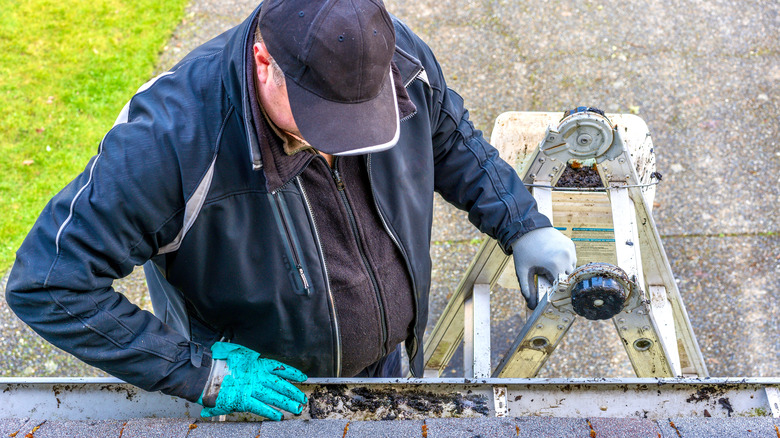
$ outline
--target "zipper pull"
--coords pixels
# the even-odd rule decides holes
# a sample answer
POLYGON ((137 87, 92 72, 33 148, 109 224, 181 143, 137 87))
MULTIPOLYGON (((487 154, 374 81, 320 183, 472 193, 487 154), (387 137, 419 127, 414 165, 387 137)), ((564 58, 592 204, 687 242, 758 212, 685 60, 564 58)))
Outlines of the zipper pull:
POLYGON ((307 279, 304 271, 302 266, 298 264, 297 268, 302 281, 303 287, 307 295, 311 294, 310 293, 310 286, 307 279))
POLYGON ((334 169, 333 168, 332 173, 334 177, 334 181, 336 182, 337 187, 339 191, 343 191, 345 187, 344 183, 338 170, 334 169))

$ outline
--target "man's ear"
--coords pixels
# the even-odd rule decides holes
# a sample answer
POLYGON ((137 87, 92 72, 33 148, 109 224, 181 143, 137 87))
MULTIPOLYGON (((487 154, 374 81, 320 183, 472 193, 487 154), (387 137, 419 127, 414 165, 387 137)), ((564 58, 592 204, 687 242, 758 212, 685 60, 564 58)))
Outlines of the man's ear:
POLYGON ((270 63, 271 56, 263 42, 254 43, 253 50, 253 54, 255 62, 256 75, 260 84, 265 84, 266 82, 271 80, 270 63))

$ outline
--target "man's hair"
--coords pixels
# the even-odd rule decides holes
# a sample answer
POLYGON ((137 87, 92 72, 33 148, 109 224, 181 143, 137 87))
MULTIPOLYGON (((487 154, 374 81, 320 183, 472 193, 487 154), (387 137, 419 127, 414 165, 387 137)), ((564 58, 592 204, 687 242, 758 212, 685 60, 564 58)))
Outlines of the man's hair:
MULTIPOLYGON (((277 87, 281 87, 284 83, 284 74, 276 61, 269 54, 269 59, 270 65, 273 70, 274 76, 274 82, 277 87)), ((263 38, 260 29, 259 23, 255 30, 254 39, 255 44, 263 42, 263 38)))

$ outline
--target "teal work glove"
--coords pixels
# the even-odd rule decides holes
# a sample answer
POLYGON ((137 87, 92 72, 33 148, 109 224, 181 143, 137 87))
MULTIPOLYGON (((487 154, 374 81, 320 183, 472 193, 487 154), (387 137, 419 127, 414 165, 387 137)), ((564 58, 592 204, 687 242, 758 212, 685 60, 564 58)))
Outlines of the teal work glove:
POLYGON ((534 310, 538 303, 538 291, 534 279, 534 275, 545 277, 552 285, 561 273, 569 274, 576 268, 576 250, 573 241, 551 226, 533 230, 520 237, 512 246, 515 268, 520 288, 529 309, 534 310))
POLYGON ((218 390, 214 407, 204 407, 201 412, 201 417, 206 417, 229 414, 235 412, 248 412, 277 421, 281 420, 283 415, 271 406, 296 414, 300 414, 304 405, 308 402, 304 393, 286 380, 303 383, 308 377, 300 371, 275 360, 260 357, 257 352, 236 344, 217 342, 211 347, 213 364, 210 378, 200 402, 206 398, 214 380, 221 380, 221 385, 217 384, 218 390))

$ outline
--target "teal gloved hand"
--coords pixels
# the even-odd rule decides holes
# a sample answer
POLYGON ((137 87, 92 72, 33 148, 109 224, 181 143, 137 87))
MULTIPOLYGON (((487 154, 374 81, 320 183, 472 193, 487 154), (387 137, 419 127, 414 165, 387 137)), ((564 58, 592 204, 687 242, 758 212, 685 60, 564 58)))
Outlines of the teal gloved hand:
POLYGON ((532 230, 512 244, 515 268, 520 288, 529 309, 534 310, 539 302, 538 292, 533 276, 541 276, 545 278, 552 284, 561 273, 569 274, 576 268, 576 249, 573 241, 551 226, 532 230))
MULTIPOLYGON (((299 370, 275 360, 260 357, 259 353, 242 346, 229 343, 217 342, 211 347, 212 358, 215 362, 225 360, 226 370, 219 388, 214 407, 205 407, 201 412, 201 417, 206 417, 229 414, 235 412, 248 412, 277 421, 282 419, 282 414, 272 406, 295 414, 300 414, 304 405, 308 402, 304 393, 287 381, 304 382, 308 377, 299 370)), ((204 393, 210 388, 208 383, 204 393)))

